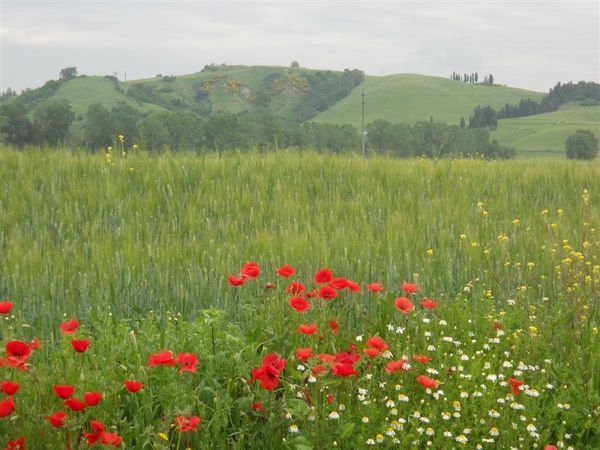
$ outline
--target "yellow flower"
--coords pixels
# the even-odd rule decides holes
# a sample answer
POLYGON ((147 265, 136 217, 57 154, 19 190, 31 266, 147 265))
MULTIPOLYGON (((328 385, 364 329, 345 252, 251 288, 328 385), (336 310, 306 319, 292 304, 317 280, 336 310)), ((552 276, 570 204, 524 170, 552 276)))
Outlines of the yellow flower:
POLYGON ((162 433, 158 433, 158 436, 162 439, 168 441, 169 439, 167 434, 160 432, 162 433))
POLYGON ((427 255, 429 256, 433 256, 434 252, 433 249, 428 249, 427 251, 427 255))

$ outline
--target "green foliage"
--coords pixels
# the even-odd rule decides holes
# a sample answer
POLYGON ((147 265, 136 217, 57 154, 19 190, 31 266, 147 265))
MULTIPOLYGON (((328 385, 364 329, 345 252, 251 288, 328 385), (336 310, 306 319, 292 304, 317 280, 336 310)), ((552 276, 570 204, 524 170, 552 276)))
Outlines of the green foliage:
POLYGON ((0 104, 0 142, 15 145, 20 147, 33 142, 33 127, 29 119, 26 114, 26 109, 23 103, 19 100, 11 102, 0 104))
POLYGON ((63 80, 69 80, 78 76, 78 72, 76 67, 66 67, 68 68, 63 68, 60 72, 60 79, 63 80))
POLYGON ((69 128, 75 117, 75 114, 69 101, 65 99, 49 99, 40 105, 34 112, 33 124, 37 142, 52 145, 56 145, 64 139, 68 132, 69 128))
POLYGON ((565 145, 567 158, 570 159, 591 160, 598 156, 598 139, 590 130, 578 130, 577 132, 566 139, 565 145))
POLYGON ((498 122, 497 114, 492 108, 488 106, 484 107, 477 106, 469 120, 469 128, 484 128, 494 130, 497 128, 497 120, 498 122))
POLYGON ((112 114, 105 107, 98 103, 89 106, 85 116, 84 135, 84 141, 86 146, 93 149, 103 148, 112 144, 112 143, 115 138, 115 125, 112 114))

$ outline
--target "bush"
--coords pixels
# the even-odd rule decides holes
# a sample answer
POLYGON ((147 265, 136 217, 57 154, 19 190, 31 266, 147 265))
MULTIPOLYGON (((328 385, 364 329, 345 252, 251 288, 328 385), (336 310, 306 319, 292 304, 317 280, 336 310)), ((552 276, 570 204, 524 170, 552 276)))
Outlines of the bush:
POLYGON ((596 158, 598 154, 598 139, 590 130, 578 130, 577 132, 567 138, 565 145, 566 147, 566 155, 568 159, 590 160, 596 158))

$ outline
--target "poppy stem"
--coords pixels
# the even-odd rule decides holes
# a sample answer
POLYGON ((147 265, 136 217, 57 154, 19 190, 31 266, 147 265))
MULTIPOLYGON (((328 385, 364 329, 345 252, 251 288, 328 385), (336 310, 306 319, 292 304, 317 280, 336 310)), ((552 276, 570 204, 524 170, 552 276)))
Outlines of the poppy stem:
POLYGON ((66 440, 66 450, 72 450, 71 444, 70 435, 68 428, 65 428, 66 440))

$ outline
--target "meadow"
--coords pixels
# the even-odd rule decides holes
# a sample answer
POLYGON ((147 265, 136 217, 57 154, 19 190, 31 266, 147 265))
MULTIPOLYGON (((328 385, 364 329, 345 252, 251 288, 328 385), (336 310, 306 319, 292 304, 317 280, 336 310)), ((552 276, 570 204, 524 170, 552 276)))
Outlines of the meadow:
POLYGON ((0 447, 41 449, 80 448, 99 445, 145 449, 285 448, 303 450, 329 448, 554 448, 597 449, 600 442, 600 341, 598 336, 600 291, 600 165, 570 161, 405 160, 302 152, 204 154, 184 153, 151 154, 118 146, 113 155, 51 150, 0 150, 0 447))

